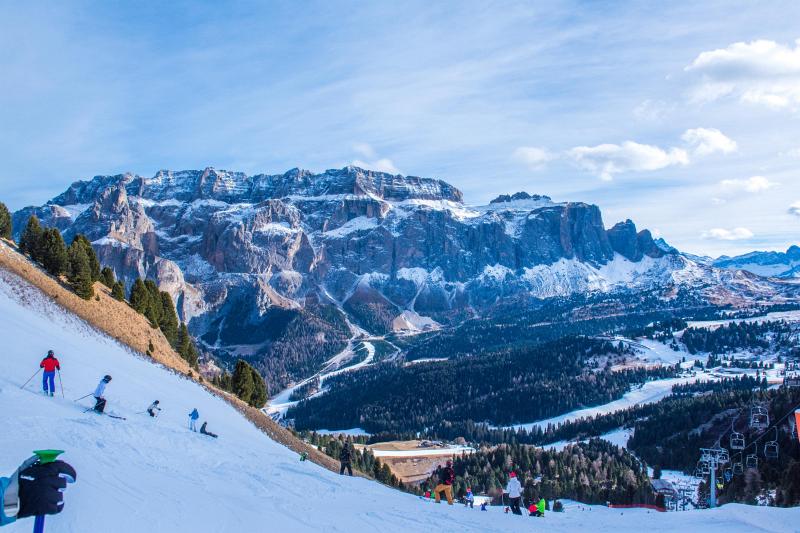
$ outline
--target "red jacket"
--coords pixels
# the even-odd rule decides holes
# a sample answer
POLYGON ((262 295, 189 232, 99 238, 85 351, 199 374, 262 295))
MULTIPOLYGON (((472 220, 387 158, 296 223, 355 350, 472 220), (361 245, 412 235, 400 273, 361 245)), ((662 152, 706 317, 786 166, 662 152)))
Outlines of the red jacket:
POLYGON ((56 369, 60 370, 60 365, 58 359, 54 357, 47 357, 40 362, 40 368, 43 368, 45 372, 54 372, 56 369))

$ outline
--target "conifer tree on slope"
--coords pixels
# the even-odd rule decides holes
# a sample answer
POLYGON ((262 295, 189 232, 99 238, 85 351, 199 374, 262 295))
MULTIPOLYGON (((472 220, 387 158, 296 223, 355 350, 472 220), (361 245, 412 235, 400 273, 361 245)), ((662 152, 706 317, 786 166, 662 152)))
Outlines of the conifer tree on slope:
POLYGON ((100 280, 104 285, 110 289, 114 289, 113 288, 116 282, 116 277, 115 279, 114 271, 109 267, 105 267, 101 269, 100 280))
POLYGON ((178 319, 172 299, 168 292, 160 292, 161 308, 161 316, 159 322, 159 326, 164 335, 172 346, 176 346, 178 334, 178 319))
POLYGON ((90 241, 82 234, 77 234, 73 239, 73 243, 77 242, 84 248, 90 269, 90 273, 93 281, 100 281, 101 270, 99 261, 94 250, 91 245, 90 241))
POLYGON ((154 281, 147 279, 144 283, 149 295, 148 307, 146 308, 144 313, 150 322, 152 327, 155 328, 159 327, 160 320, 163 313, 162 308, 162 302, 158 288, 154 281))
POLYGON ((150 294, 141 278, 137 278, 134 283, 131 289, 129 300, 130 306, 139 313, 144 315, 150 304, 150 294))
POLYGON ((24 254, 28 254, 33 260, 38 262, 40 259, 40 250, 43 231, 38 219, 34 214, 28 220, 26 227, 21 235, 19 243, 20 251, 24 254))
POLYGON ((12 219, 10 213, 8 209, 4 203, 0 202, 0 238, 11 239, 12 237, 12 232, 13 228, 12 223, 12 219))
POLYGON ((197 367, 198 354, 185 323, 181 323, 178 332, 176 346, 176 350, 180 356, 190 364, 193 368, 197 367))
POLYGON ((69 269, 68 278, 75 293, 82 298, 87 300, 91 299, 94 295, 93 283, 90 264, 84 246, 74 241, 69 250, 69 269))
POLYGON ((249 404, 255 387, 252 373, 249 365, 244 360, 238 359, 233 375, 233 392, 243 401, 249 404))
POLYGON ((69 259, 66 246, 59 230, 55 228, 46 228, 43 232, 40 244, 40 256, 43 267, 53 276, 59 276, 67 272, 69 265, 69 259))
POLYGON ((251 366, 250 368, 254 386, 249 402, 253 407, 260 408, 264 406, 268 398, 268 392, 265 381, 258 371, 251 366))
POLYGON ((124 286, 121 281, 116 281, 112 288, 112 296, 119 301, 124 301, 125 297, 124 286))

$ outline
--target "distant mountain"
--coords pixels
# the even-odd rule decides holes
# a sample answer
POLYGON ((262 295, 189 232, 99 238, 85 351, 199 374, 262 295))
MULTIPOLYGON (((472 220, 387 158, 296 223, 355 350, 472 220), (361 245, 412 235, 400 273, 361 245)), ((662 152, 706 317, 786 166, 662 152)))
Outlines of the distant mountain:
POLYGON ((321 365, 348 346, 349 339, 365 332, 375 335, 458 324, 474 315, 490 319, 497 306, 536 307, 544 300, 582 294, 657 293, 656 301, 668 306, 680 295, 691 294, 693 301, 740 306, 791 299, 798 288, 700 264, 658 244, 647 230, 639 230, 629 219, 606 230, 598 206, 577 202, 553 202, 549 197, 524 193, 501 196, 485 207, 466 207, 458 189, 442 180, 369 171, 350 166, 317 174, 296 168, 279 175, 254 175, 218 170, 161 171, 151 178, 130 174, 97 177, 76 183, 43 206, 25 208, 13 214, 17 236, 33 213, 47 225, 58 227, 68 240, 80 232, 90 239, 101 260, 130 286, 136 277, 150 277, 173 295, 181 315, 206 351, 225 361, 244 356, 267 374, 273 388, 318 371, 321 365))
POLYGON ((800 278, 800 247, 793 245, 788 248, 786 252, 752 252, 734 257, 722 256, 710 263, 715 267, 733 270, 745 270, 761 276, 781 278, 800 278))

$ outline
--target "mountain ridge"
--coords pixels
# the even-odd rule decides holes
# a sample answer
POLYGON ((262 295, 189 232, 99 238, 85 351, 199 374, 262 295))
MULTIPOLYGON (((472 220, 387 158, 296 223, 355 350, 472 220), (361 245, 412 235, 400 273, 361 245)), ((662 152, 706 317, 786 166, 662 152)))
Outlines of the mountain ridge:
POLYGON ((598 206, 581 202, 553 202, 549 197, 524 193, 502 196, 483 208, 466 206, 460 191, 443 180, 390 174, 349 167, 317 173, 294 168, 282 174, 253 176, 222 170, 159 171, 151 179, 128 173, 77 182, 43 206, 23 208, 12 215, 18 235, 30 214, 61 230, 67 240, 79 233, 89 237, 101 261, 129 286, 136 277, 150 277, 173 296, 180 314, 207 351, 225 359, 244 357, 254 361, 279 386, 312 373, 343 349, 352 337, 365 334, 386 335, 397 327, 416 328, 414 324, 456 324, 472 315, 490 316, 497 304, 531 306, 542 300, 582 293, 657 291, 666 299, 688 290, 718 305, 741 305, 758 300, 793 297, 793 290, 761 279, 697 264, 658 244, 648 230, 638 230, 630 219, 606 229, 598 206))

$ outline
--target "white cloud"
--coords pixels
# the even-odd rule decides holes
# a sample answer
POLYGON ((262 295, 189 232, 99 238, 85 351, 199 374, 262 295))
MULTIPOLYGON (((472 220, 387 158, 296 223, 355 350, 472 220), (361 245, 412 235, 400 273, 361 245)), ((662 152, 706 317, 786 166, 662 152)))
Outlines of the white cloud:
POLYGON ((787 152, 782 152, 780 155, 792 158, 795 158, 800 159, 800 147, 798 147, 785 151, 787 152))
POLYGON ((686 130, 682 136, 681 139, 690 146, 694 154, 700 156, 704 156, 719 152, 725 154, 733 152, 737 150, 737 143, 725 135, 720 130, 713 128, 695 128, 686 130))
POLYGON ((366 143, 354 143, 353 149, 362 159, 354 159, 350 164, 360 168, 393 174, 399 174, 401 173, 391 159, 378 157, 377 153, 371 145, 366 143))
POLYGON ((723 205, 727 203, 727 200, 717 197, 713 197, 712 196, 711 201, 713 205, 723 205))
POLYGON ((753 232, 746 228, 742 227, 737 227, 732 229, 717 228, 713 228, 702 233, 702 238, 707 239, 712 239, 729 241, 749 239, 754 236, 753 232))
POLYGON ((633 114, 638 120, 655 122, 659 122, 663 120, 674 111, 676 105, 660 100, 652 100, 646 99, 637 105, 633 110, 633 114))
POLYGON ((584 169, 597 174, 605 181, 610 181, 614 174, 633 171, 648 171, 657 170, 676 165, 685 165, 689 163, 689 158, 687 152, 680 148, 672 148, 665 150, 653 145, 640 144, 632 141, 625 141, 621 145, 613 144, 603 144, 591 147, 587 146, 578 146, 567 151, 567 156, 579 166, 584 169))
POLYGON ((399 169, 394 164, 392 160, 386 158, 382 158, 374 161, 353 160, 351 164, 354 166, 368 170, 372 170, 392 174, 400 174, 399 169))
POLYGON ((746 179, 728 179, 720 181, 720 185, 722 189, 728 192, 736 192, 759 193, 778 185, 777 183, 769 181, 765 176, 753 176, 746 179))
POLYGON ((774 108, 794 108, 800 106, 800 38, 791 47, 769 40, 761 40, 734 43, 725 48, 700 53, 691 64, 685 67, 685 71, 699 76, 699 80, 692 93, 692 98, 696 101, 712 101, 726 96, 737 97, 740 101, 759 104, 774 108))
POLYGON ((800 217, 800 201, 797 201, 790 205, 788 212, 789 214, 800 217))
POLYGON ((519 147, 514 152, 514 158, 522 162, 531 169, 540 169, 548 162, 556 158, 556 155, 543 148, 537 147, 519 147))

